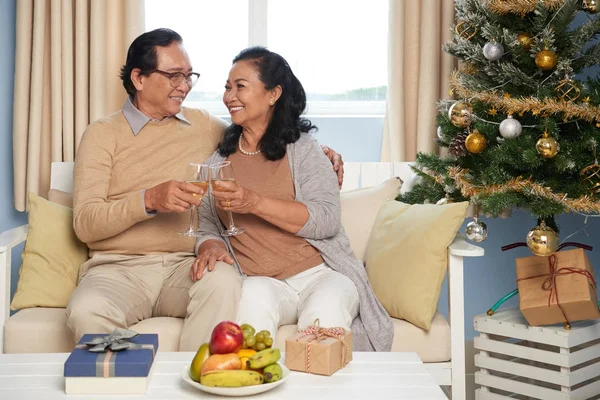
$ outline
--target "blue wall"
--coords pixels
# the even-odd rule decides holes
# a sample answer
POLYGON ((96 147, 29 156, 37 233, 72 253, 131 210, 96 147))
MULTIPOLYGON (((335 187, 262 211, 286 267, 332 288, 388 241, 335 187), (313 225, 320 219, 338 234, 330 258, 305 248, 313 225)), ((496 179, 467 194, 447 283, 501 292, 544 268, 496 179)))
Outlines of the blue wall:
MULTIPOLYGON (((0 85, 3 89, 0 93, 0 232, 26 223, 26 214, 17 212, 13 205, 13 164, 12 149, 13 93, 14 75, 16 0, 1 0, 0 5, 0 55, 0 85)), ((16 284, 22 246, 13 252, 12 285, 13 291, 16 284)))

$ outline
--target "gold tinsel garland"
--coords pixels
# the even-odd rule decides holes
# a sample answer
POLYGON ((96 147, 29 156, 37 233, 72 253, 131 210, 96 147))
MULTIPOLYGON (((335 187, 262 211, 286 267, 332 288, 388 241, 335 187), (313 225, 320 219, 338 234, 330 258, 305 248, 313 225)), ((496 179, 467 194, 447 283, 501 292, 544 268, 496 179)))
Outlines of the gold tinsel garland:
MULTIPOLYGON (((570 212, 591 213, 600 213, 600 202, 586 195, 576 199, 568 199, 565 194, 554 193, 551 189, 538 184, 532 181, 531 178, 516 177, 503 184, 490 185, 485 187, 476 187, 471 184, 466 177, 469 171, 455 166, 448 169, 448 176, 453 179, 460 190, 463 196, 470 198, 483 195, 490 195, 499 193, 512 191, 517 192, 527 192, 531 194, 551 200, 561 205, 570 212)), ((443 177, 429 170, 429 172, 438 184, 443 184, 443 177)))
MULTIPOLYGON (((496 14, 505 15, 510 13, 525 16, 527 13, 535 11, 538 1, 539 0, 487 0, 487 7, 496 14)), ((542 5, 547 9, 551 11, 556 11, 564 4, 565 0, 541 0, 542 5)))
POLYGON ((460 84, 459 79, 459 73, 455 70, 451 77, 451 91, 461 98, 473 99, 493 105, 496 109, 501 110, 508 114, 520 114, 526 112, 530 112, 534 115, 543 115, 562 114, 563 120, 576 119, 581 119, 589 122, 600 121, 600 108, 586 103, 578 103, 570 102, 548 98, 541 100, 535 97, 528 97, 516 98, 505 96, 490 92, 481 92, 469 90, 460 84))

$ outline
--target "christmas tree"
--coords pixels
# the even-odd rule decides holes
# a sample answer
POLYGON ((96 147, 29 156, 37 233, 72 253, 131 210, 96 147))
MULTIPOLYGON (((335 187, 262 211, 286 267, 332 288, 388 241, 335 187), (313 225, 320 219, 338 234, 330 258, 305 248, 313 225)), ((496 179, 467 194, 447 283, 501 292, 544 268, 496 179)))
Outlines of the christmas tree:
MULTIPOLYGON (((455 0, 457 23, 452 41, 444 46, 444 50, 459 59, 459 69, 453 72, 450 91, 457 100, 439 102, 437 144, 447 149, 448 156, 418 153, 414 170, 420 178, 413 188, 397 199, 409 203, 442 203, 470 200, 481 214, 496 216, 513 208, 528 209, 538 220, 538 225, 526 235, 529 246, 535 254, 543 255, 556 250, 558 229, 555 220, 556 215, 568 212, 595 214, 600 212, 600 168, 596 155, 600 150, 600 79, 577 80, 577 76, 588 67, 600 64, 600 43, 593 42, 600 33, 600 4, 600 0, 455 0), (587 21, 574 27, 573 20, 579 12, 587 13, 587 21)), ((476 219, 467 226, 467 236, 476 241, 484 240, 487 233, 484 224, 476 219)))

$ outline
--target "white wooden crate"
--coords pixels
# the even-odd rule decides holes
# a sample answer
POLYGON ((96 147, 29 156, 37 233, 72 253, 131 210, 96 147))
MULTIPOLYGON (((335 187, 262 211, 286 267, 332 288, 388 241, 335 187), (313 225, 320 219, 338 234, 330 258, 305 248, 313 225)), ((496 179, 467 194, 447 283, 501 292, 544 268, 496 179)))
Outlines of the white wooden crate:
POLYGON ((572 322, 572 330, 565 330, 562 324, 537 327, 530 327, 518 309, 510 309, 497 312, 492 317, 484 314, 474 317, 474 328, 480 335, 474 339, 474 347, 480 351, 475 357, 475 364, 478 370, 475 374, 475 383, 481 386, 476 391, 476 400, 523 399, 564 400, 576 400, 600 399, 600 319, 595 320, 572 322))

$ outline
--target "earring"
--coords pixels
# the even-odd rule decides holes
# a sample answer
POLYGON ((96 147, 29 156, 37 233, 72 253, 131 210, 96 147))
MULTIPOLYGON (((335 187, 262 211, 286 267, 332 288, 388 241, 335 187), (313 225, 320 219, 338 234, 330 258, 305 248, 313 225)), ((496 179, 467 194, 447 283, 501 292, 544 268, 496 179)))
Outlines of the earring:
POLYGON ((272 106, 274 105, 274 101, 271 100, 269 104, 272 106))

